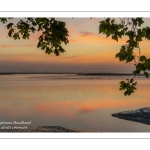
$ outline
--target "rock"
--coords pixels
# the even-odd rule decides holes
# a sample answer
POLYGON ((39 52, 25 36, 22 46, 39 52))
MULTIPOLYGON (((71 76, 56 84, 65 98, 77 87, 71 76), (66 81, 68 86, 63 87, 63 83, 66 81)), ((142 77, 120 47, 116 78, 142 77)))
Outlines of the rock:
POLYGON ((113 117, 118 117, 118 118, 127 120, 134 121, 150 125, 150 107, 146 107, 144 108, 143 108, 135 110, 125 111, 117 113, 112 114, 113 117))

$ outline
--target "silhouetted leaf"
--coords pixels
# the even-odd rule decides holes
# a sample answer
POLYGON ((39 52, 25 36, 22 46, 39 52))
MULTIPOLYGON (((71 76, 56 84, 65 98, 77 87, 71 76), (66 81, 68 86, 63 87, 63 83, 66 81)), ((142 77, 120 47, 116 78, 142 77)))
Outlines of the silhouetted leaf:
POLYGON ((141 56, 140 59, 141 62, 146 61, 146 56, 141 56))
POLYGON ((149 78, 149 76, 148 72, 144 72, 144 75, 147 77, 145 78, 149 78))

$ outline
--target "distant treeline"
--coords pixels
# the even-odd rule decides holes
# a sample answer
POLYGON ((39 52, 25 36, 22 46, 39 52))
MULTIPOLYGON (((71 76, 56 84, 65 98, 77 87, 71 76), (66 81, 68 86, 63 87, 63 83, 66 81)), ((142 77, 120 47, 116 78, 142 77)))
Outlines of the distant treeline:
MULTIPOLYGON (((77 75, 81 75, 94 76, 132 76, 132 74, 130 73, 82 73, 84 74, 81 73, 77 75)), ((143 75, 145 74, 141 74, 139 75, 143 75)))

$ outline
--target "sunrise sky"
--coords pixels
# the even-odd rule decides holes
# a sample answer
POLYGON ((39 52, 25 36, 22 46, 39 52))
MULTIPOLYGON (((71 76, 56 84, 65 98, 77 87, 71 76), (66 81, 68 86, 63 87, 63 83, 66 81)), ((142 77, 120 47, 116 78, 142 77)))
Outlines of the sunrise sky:
MULTIPOLYGON (((40 34, 38 33, 32 35, 29 40, 14 40, 7 37, 8 32, 5 26, 7 25, 0 24, 0 72, 31 72, 35 71, 36 72, 40 71, 44 72, 48 71, 49 72, 74 72, 72 73, 79 72, 95 72, 104 73, 102 72, 108 73, 106 72, 129 73, 134 70, 134 62, 126 64, 123 62, 120 63, 118 59, 115 58, 115 54, 119 52, 121 45, 126 42, 126 38, 121 39, 118 43, 110 38, 106 38, 104 34, 99 34, 99 22, 105 18, 92 18, 94 19, 86 18, 55 18, 58 20, 66 22, 66 26, 69 32, 69 45, 62 45, 67 52, 58 56, 53 55, 55 54, 48 55, 42 50, 37 48, 38 38, 40 34)), ((150 41, 141 41, 141 54, 150 57, 150 50, 149 52, 150 45, 150 41)), ((150 19, 146 17, 144 26, 150 26, 150 19)), ((19 18, 14 19, 15 23, 19 18)))

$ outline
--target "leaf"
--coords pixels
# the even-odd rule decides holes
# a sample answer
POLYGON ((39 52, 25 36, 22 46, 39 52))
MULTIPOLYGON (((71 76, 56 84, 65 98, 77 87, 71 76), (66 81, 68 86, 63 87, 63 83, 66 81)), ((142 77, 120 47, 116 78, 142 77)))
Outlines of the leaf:
MULTIPOLYGON (((0 20, 3 24, 7 22, 7 18, 0 18, 0 20)), ((9 19, 9 18, 8 17, 8 19, 9 19)))
POLYGON ((146 55, 145 57, 144 55, 140 57, 140 61, 142 62, 146 61, 147 57, 146 59, 146 55))
POLYGON ((52 52, 52 48, 51 50, 48 46, 45 51, 46 54, 51 54, 52 52))
POLYGON ((144 72, 144 75, 147 77, 145 78, 149 78, 149 76, 148 72, 144 72))
POLYGON ((117 41, 118 43, 118 37, 115 35, 113 35, 112 38, 113 39, 117 41))
POLYGON ((10 29, 13 25, 13 23, 9 23, 7 26, 7 29, 10 29))
POLYGON ((136 18, 136 19, 138 22, 138 26, 141 27, 141 26, 144 22, 142 18, 136 18))
POLYGON ((59 52, 57 48, 56 50, 55 48, 54 53, 56 56, 59 56, 59 52))
POLYGON ((108 18, 107 17, 106 22, 109 22, 110 20, 110 18, 108 18))
POLYGON ((124 94, 125 96, 128 95, 128 91, 125 91, 124 94))
POLYGON ((142 63, 138 63, 136 67, 137 70, 143 70, 144 66, 142 63))
POLYGON ((149 70, 150 68, 150 60, 149 59, 144 62, 144 67, 149 70))
POLYGON ((8 33, 8 36, 11 37, 14 32, 14 29, 11 28, 8 33))
POLYGON ((18 32, 17 34, 16 32, 13 36, 14 40, 19 39, 20 39, 18 32))
POLYGON ((134 80, 132 77, 130 80, 130 82, 131 84, 134 80))
POLYGON ((115 21, 113 18, 111 21, 112 25, 115 21))

